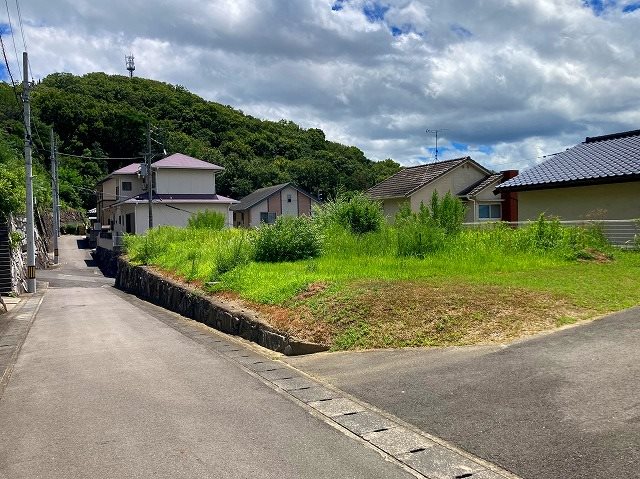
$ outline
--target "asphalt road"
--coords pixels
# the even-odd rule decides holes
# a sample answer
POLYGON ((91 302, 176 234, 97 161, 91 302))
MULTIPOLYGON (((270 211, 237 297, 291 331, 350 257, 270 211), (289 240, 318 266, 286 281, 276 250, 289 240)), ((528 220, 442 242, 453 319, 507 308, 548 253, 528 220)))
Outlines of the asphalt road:
POLYGON ((39 273, 39 279, 51 282, 0 401, 0 478, 208 478, 408 478, 408 473, 370 447, 340 431, 217 353, 153 317, 149 311, 112 290, 112 280, 103 278, 92 264, 88 251, 79 250, 73 238, 63 236, 59 253, 64 264, 58 269, 39 273))
POLYGON ((443 438, 469 452, 499 465, 523 477, 533 479, 583 478, 608 479, 638 477, 640 466, 640 308, 634 308, 597 321, 515 343, 508 346, 409 350, 322 354, 288 359, 289 363, 428 432, 443 438))

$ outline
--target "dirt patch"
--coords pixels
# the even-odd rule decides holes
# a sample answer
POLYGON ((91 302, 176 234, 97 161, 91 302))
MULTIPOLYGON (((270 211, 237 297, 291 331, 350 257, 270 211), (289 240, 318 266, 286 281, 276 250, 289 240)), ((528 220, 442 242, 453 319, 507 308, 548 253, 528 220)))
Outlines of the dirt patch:
MULTIPOLYGON (((456 282, 396 281, 360 281, 336 289, 320 282, 312 284, 303 292, 283 306, 259 304, 243 299, 233 292, 204 293, 240 308, 255 311, 262 321, 282 332, 302 340, 331 345, 333 349, 361 349, 389 347, 464 345, 507 342, 595 316, 594 311, 575 305, 565 298, 548 293, 524 289, 456 282)), ((169 272, 161 272, 176 281, 197 288, 204 285, 185 282, 169 272)))
POLYGON ((312 297, 326 290, 329 285, 325 282, 316 282, 308 285, 306 289, 295 297, 295 300, 301 301, 312 297))
POLYGON ((324 311, 336 311, 345 307, 352 313, 326 319, 337 322, 340 331, 330 344, 339 349, 384 347, 473 344, 503 342, 554 328, 566 318, 583 319, 593 316, 594 312, 574 305, 567 300, 551 294, 515 288, 457 283, 429 284, 422 282, 363 282, 352 285, 352 294, 347 305, 338 297, 325 299, 329 304, 324 307, 324 311))

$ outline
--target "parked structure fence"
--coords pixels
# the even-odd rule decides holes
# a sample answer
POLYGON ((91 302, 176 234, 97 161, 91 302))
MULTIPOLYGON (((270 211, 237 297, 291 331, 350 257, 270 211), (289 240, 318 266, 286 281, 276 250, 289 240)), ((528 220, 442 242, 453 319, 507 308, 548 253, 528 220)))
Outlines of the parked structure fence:
MULTIPOLYGON (((631 249, 640 247, 640 219, 629 219, 627 220, 590 220, 560 221, 560 224, 566 226, 588 226, 600 228, 605 236, 612 245, 622 248, 631 249)), ((468 228, 478 228, 495 226, 496 222, 488 222, 465 223, 464 226, 468 228)), ((515 228, 531 225, 534 221, 527 221, 523 222, 513 222, 505 223, 515 228)))

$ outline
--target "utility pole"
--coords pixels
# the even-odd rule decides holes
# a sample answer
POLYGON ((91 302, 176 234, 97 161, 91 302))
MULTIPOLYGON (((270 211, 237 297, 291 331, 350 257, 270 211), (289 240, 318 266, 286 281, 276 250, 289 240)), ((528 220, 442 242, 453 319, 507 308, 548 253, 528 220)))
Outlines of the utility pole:
POLYGON ((150 124, 148 121, 147 126, 146 138, 147 140, 147 150, 145 154, 146 159, 147 171, 148 204, 148 219, 149 229, 153 228, 153 177, 151 167, 152 154, 151 145, 151 131, 150 124))
POLYGON ((31 142, 30 107, 29 90, 30 86, 28 78, 28 59, 27 52, 23 52, 23 102, 24 112, 25 134, 24 150, 25 158, 26 186, 27 239, 27 292, 32 293, 36 293, 35 241, 34 232, 33 184, 32 169, 31 142))
POLYGON ((53 126, 50 133, 51 165, 52 187, 52 231, 54 255, 54 264, 59 264, 58 238, 59 234, 58 230, 59 226, 59 206, 58 193, 57 162, 57 156, 54 133, 53 126))

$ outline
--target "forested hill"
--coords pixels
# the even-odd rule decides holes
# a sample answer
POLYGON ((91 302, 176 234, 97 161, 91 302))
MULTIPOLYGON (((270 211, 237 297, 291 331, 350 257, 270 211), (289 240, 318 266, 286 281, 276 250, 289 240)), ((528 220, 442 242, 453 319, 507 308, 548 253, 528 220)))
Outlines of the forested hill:
MULTIPOLYGON (((231 107, 204 100, 183 87, 146 79, 93 73, 81 76, 64 73, 51 74, 33 87, 32 106, 35 143, 46 153, 49 148, 49 126, 54 125, 59 141, 59 151, 77 155, 118 158, 137 157, 145 150, 145 134, 147 121, 154 127, 156 137, 162 140, 167 153, 181 152, 225 167, 225 172, 218 179, 218 193, 238 199, 259 187, 290 181, 313 193, 321 191, 328 197, 340 190, 363 190, 398 170, 400 165, 390 160, 376 163, 367 159, 359 148, 328 141, 320 129, 303 129, 291 121, 282 120, 278 122, 259 120, 231 107)), ((132 161, 81 159, 61 156, 60 170, 62 199, 67 205, 79 207, 95 206, 95 198, 92 191, 96 182, 107 173, 132 161)), ((2 130, 17 139, 23 136, 18 105, 9 85, 0 84, 1 120, 2 130)), ((3 139, 16 145, 11 137, 3 139)))

